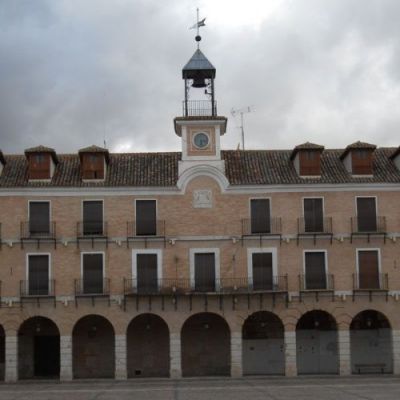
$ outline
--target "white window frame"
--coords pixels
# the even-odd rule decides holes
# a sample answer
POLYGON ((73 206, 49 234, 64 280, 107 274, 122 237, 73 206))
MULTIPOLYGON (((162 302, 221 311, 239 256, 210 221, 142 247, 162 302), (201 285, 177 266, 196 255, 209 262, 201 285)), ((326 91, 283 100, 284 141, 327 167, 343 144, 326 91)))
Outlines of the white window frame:
POLYGON ((275 278, 274 277, 278 276, 278 263, 277 248, 275 247, 259 247, 255 248, 248 248, 247 251, 247 261, 248 284, 252 286, 253 286, 253 260, 252 258, 254 253, 268 253, 272 254, 272 271, 273 279, 275 278))
POLYGON ((135 288, 137 287, 137 255, 144 254, 155 254, 157 257, 157 279, 158 289, 160 289, 162 280, 162 259, 163 253, 162 249, 133 249, 132 252, 132 287, 135 288))
POLYGON ((325 201, 324 196, 306 196, 302 197, 302 213, 303 219, 305 216, 305 211, 304 213, 305 207, 305 200, 310 199, 322 199, 322 203, 323 219, 325 216, 325 201))
POLYGON ((28 200, 28 225, 29 223, 28 229, 30 234, 30 217, 31 219, 30 210, 30 204, 33 203, 48 203, 49 205, 49 234, 52 234, 52 230, 51 226, 52 222, 52 205, 51 200, 47 200, 46 199, 42 200, 28 200))
POLYGON ((220 289, 220 248, 189 248, 190 271, 190 285, 191 289, 195 289, 195 255, 198 254, 210 253, 214 253, 215 271, 215 285, 216 291, 220 289))
POLYGON ((81 214, 82 228, 82 232, 83 234, 84 215, 84 203, 87 202, 102 202, 102 217, 103 233, 104 235, 105 229, 105 214, 104 199, 82 199, 81 202, 81 214))
POLYGON ((81 252, 81 280, 83 284, 83 276, 84 262, 83 264, 84 255, 89 254, 101 254, 102 256, 102 268, 103 282, 106 277, 105 268, 105 252, 103 251, 85 251, 81 252))
POLYGON ((356 248, 356 273, 358 279, 357 284, 359 288, 359 279, 360 275, 359 270, 359 252, 362 251, 374 251, 378 253, 378 272, 379 284, 379 288, 382 288, 381 283, 382 285, 381 278, 382 273, 381 268, 381 249, 379 248, 356 248))
POLYGON ((308 290, 306 286, 306 253, 324 253, 325 280, 326 282, 325 284, 327 289, 329 289, 328 274, 329 269, 328 266, 328 251, 325 249, 304 249, 303 252, 303 276, 305 277, 304 286, 305 290, 308 290))
POLYGON ((360 198, 374 198, 375 200, 375 207, 376 213, 375 217, 377 218, 379 214, 378 209, 378 196, 374 195, 369 195, 371 196, 366 195, 364 196, 355 196, 355 206, 356 214, 355 212, 357 219, 358 217, 358 212, 357 199, 360 198))
POLYGON ((47 256, 48 258, 48 271, 49 291, 49 295, 52 291, 52 281, 51 283, 52 275, 52 267, 51 269, 52 262, 51 257, 51 253, 47 252, 41 252, 39 253, 26 253, 26 271, 25 275, 28 286, 29 284, 29 257, 32 256, 47 256))

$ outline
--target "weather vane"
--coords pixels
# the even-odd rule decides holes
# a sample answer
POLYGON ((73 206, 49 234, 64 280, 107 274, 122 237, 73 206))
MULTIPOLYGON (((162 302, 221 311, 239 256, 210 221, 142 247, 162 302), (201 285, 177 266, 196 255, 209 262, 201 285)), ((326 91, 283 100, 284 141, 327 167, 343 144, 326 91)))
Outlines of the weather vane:
POLYGON ((205 20, 206 18, 201 19, 203 20, 199 20, 199 8, 197 8, 197 22, 192 26, 188 29, 197 29, 197 34, 195 38, 196 42, 197 40, 197 45, 199 49, 199 42, 201 41, 201 37, 199 34, 199 28, 205 26, 205 20))

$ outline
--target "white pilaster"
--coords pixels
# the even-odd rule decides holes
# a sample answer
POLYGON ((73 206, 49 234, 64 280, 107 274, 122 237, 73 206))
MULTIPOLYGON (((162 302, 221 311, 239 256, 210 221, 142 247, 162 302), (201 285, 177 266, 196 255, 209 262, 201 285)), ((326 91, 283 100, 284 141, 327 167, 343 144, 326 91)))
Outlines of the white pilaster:
POLYGON ((291 376, 297 376, 297 370, 296 347, 296 332, 292 331, 284 331, 285 354, 285 375, 290 377, 291 376))
POLYGON ((115 335, 115 379, 119 380, 123 380, 127 379, 127 348, 126 335, 115 335))
POLYGON ((346 376, 351 374, 351 360, 350 337, 350 333, 349 328, 345 330, 338 330, 338 344, 339 366, 339 371, 340 375, 346 376))
POLYGON ((171 333, 170 336, 170 378, 179 378, 182 376, 181 357, 181 338, 180 333, 171 333))
POLYGON ((6 335, 5 340, 5 382, 13 382, 17 381, 18 377, 18 337, 16 334, 11 336, 6 335))
POLYGON ((72 336, 60 336, 60 381, 68 381, 72 380, 73 376, 72 365, 72 336))
POLYGON ((242 332, 232 332, 231 335, 231 376, 235 378, 242 377, 243 374, 242 369, 242 332))
POLYGON ((392 336, 393 356, 393 370, 394 374, 400 374, 400 330, 392 330, 392 336))

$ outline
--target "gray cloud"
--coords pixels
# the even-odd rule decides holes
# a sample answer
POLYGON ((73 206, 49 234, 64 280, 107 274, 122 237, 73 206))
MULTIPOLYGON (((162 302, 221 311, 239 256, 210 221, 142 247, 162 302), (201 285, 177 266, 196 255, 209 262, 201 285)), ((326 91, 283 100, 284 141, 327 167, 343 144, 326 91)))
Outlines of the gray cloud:
MULTIPOLYGON (((5 152, 22 152, 25 148, 39 144, 55 147, 58 152, 71 152, 93 143, 102 145, 104 138, 113 151, 149 151, 180 150, 180 143, 173 131, 173 118, 180 114, 183 91, 181 69, 194 51, 193 31, 186 29, 193 21, 194 3, 181 0, 158 1, 154 0, 84 0, 80 1, 62 0, 2 0, 0 4, 0 147, 5 152)), ((247 148, 289 148, 308 140, 330 147, 342 147, 358 139, 382 145, 399 145, 398 128, 400 124, 400 25, 398 19, 400 4, 397 0, 339 0, 323 2, 319 0, 282 1, 279 13, 270 15, 258 26, 225 24, 229 11, 224 15, 212 14, 212 5, 207 6, 207 26, 203 32, 202 50, 217 68, 216 88, 219 112, 229 117, 228 131, 223 140, 224 148, 235 148, 240 138, 236 120, 230 116, 230 109, 254 104, 255 111, 245 117, 247 148)))

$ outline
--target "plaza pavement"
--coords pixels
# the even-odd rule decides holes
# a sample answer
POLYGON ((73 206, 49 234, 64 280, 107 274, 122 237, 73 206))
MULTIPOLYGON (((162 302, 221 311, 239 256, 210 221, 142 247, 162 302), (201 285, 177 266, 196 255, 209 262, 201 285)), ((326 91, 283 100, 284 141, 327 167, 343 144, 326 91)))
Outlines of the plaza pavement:
POLYGON ((281 378, 277 377, 232 379, 228 378, 214 379, 184 379, 180 380, 142 379, 123 381, 104 380, 88 381, 75 381, 67 383, 61 383, 53 381, 28 381, 15 384, 0 384, 0 400, 129 400, 240 400, 360 400, 400 400, 400 377, 394 376, 369 376, 365 375, 352 377, 315 377, 281 378))

